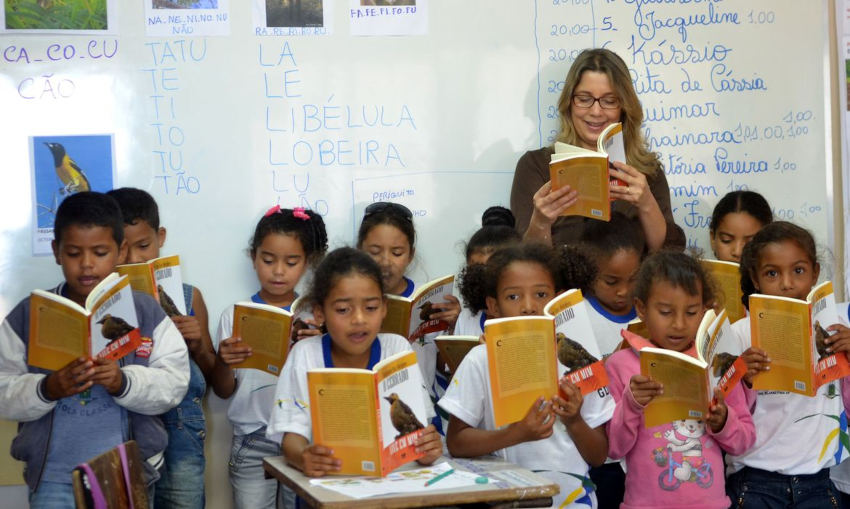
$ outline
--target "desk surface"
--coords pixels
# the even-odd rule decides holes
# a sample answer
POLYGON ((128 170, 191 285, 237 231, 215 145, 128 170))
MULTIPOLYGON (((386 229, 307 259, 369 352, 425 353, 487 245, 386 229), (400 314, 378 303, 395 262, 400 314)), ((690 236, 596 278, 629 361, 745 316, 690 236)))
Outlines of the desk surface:
MULTIPOLYGON (((442 458, 437 462, 448 461, 455 468, 484 474, 501 472, 500 481, 461 489, 434 490, 427 493, 402 493, 362 499, 355 499, 327 489, 310 484, 310 478, 305 476, 298 470, 288 466, 282 456, 265 458, 263 462, 265 472, 291 488, 311 506, 323 508, 360 507, 395 508, 466 504, 489 502, 524 501, 551 497, 559 492, 559 487, 547 479, 519 466, 494 458, 480 458, 475 460, 442 458)), ((419 468, 419 465, 414 462, 400 468, 419 468)))

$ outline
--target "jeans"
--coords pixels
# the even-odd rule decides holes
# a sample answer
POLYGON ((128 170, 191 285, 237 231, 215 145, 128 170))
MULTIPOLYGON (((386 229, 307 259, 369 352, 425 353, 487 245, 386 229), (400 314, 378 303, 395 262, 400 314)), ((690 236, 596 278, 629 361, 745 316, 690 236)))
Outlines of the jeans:
POLYGON ((75 503, 72 485, 63 483, 47 482, 42 481, 35 492, 31 493, 29 497, 30 509, 61 509, 66 508, 71 509, 75 508, 75 503))
POLYGON ((248 435, 233 435, 231 454, 229 464, 230 480, 233 492, 235 509, 248 509, 271 508, 277 507, 290 508, 295 508, 295 499, 294 492, 281 486, 279 491, 277 479, 265 479, 262 464, 262 458, 270 456, 279 456, 281 452, 279 443, 267 439, 265 435, 266 429, 264 427, 248 435))
POLYGON ((814 509, 841 508, 838 491, 830 479, 829 469, 822 469, 819 473, 803 475, 785 475, 753 468, 746 467, 728 478, 726 488, 733 508, 747 508, 770 509, 779 508, 814 509))
POLYGON ((204 483, 204 471, 205 467, 204 444, 206 432, 202 403, 205 386, 203 375, 195 362, 190 360, 190 380, 189 389, 185 397, 178 406, 162 416, 168 436, 168 445, 164 453, 164 465, 161 478, 155 485, 154 507, 166 509, 201 509, 205 508, 204 483))

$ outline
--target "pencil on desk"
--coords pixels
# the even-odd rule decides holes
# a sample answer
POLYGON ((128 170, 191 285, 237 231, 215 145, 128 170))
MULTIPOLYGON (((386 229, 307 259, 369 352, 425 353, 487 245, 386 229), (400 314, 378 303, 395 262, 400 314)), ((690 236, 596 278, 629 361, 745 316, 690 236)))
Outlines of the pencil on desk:
POLYGON ((446 477, 454 473, 454 469, 449 469, 449 470, 438 475, 427 481, 426 482, 424 486, 429 486, 446 477))

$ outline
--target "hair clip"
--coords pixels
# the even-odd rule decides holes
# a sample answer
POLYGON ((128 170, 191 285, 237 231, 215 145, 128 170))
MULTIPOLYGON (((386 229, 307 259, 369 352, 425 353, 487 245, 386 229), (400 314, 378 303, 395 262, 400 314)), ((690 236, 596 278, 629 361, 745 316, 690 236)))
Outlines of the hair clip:
POLYGON ((295 207, 292 212, 293 216, 302 220, 306 221, 310 219, 310 216, 306 213, 304 208, 302 207, 295 207))
POLYGON ((268 209, 264 215, 264 217, 268 217, 276 213, 281 213, 281 209, 279 204, 268 209))

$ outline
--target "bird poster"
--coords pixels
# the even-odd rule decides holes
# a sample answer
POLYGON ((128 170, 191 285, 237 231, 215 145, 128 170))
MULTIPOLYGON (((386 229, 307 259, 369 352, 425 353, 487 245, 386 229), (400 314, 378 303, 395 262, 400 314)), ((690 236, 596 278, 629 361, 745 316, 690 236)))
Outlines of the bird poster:
POLYGON ((66 197, 79 192, 88 191, 106 192, 113 189, 115 170, 113 136, 109 134, 71 136, 67 135, 47 136, 33 136, 29 139, 33 179, 33 255, 48 255, 52 253, 53 229, 56 211, 59 205, 66 197))
POLYGON ((230 15, 229 0, 145 0, 145 27, 147 36, 181 36, 192 37, 215 36, 230 36, 230 15))
POLYGON ((0 12, 0 33, 30 33, 45 34, 49 33, 68 34, 90 33, 95 34, 117 34, 117 0, 3 0, 3 8, 0 12))
POLYGON ((567 376, 581 391, 583 395, 597 391, 608 385, 608 377, 602 362, 602 355, 596 339, 581 289, 571 289, 559 295, 550 301, 544 309, 546 315, 554 318, 559 369, 559 376, 567 376))
POLYGON ((415 451, 415 440, 423 433, 429 417, 428 406, 430 402, 425 388, 415 352, 407 350, 386 358, 376 364, 372 370, 340 368, 310 369, 307 374, 313 442, 334 449, 334 456, 343 461, 339 474, 385 476, 398 467, 422 457, 425 453, 415 451))
POLYGON ((101 358, 116 360, 136 350, 143 342, 138 328, 139 324, 131 288, 127 277, 112 273, 95 287, 88 296, 84 307, 61 295, 41 290, 33 291, 31 297, 31 309, 28 364, 50 370, 60 369, 78 357, 101 358))

